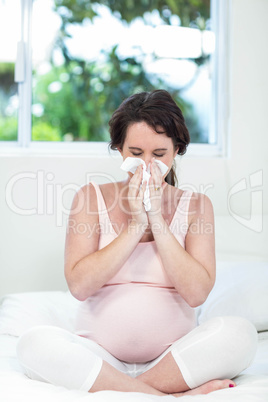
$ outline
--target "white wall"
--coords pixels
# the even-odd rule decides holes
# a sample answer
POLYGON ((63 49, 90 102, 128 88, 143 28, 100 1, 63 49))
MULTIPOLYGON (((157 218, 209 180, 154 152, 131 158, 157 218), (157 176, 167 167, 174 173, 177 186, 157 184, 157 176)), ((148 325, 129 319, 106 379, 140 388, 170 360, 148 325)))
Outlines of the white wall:
MULTIPOLYGON (((198 191, 205 191, 212 200, 214 205, 217 231, 216 240, 218 259, 233 258, 268 259, 267 237, 267 226, 268 205, 267 194, 267 136, 268 119, 267 106, 268 78, 268 54, 267 49, 268 27, 267 21, 268 7, 268 0, 232 0, 232 16, 231 33, 232 55, 230 61, 231 76, 230 117, 230 154, 229 158, 190 157, 184 156, 178 163, 178 175, 181 186, 189 186, 198 191), (261 181, 255 188, 250 188, 250 178, 256 171, 255 179, 261 181), (238 186, 243 184, 246 179, 247 189, 238 192, 238 186), (232 188, 235 190, 228 207, 228 197, 232 188), (255 216, 254 220, 250 220, 251 209, 255 216), (249 219, 239 223, 237 219, 249 219)), ((47 290, 66 289, 63 274, 63 257, 66 215, 64 210, 69 208, 75 189, 87 181, 87 174, 97 173, 97 182, 105 181, 105 177, 101 178, 98 173, 108 174, 119 180, 124 176, 119 169, 121 159, 112 157, 97 157, 82 155, 28 155, 23 153, 19 155, 0 155, 0 215, 1 221, 0 244, 0 294, 33 290, 47 290), (5 186, 10 186, 13 178, 22 172, 29 172, 29 178, 17 181, 13 187, 13 200, 17 207, 29 210, 36 207, 38 198, 40 208, 43 195, 43 210, 27 217, 14 212, 15 205, 11 205, 9 200, 5 200, 5 186), (38 173, 44 180, 43 185, 37 188, 37 180, 33 177, 38 173), (47 202, 53 192, 54 202, 52 206, 47 202)))

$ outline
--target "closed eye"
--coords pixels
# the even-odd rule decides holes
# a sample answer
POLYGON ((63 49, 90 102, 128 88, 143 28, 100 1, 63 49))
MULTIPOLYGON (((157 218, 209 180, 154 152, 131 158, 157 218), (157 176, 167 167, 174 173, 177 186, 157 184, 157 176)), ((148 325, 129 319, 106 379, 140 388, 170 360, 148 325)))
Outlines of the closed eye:
MULTIPOLYGON (((159 158, 164 156, 164 154, 158 155, 160 154, 154 154, 154 156, 159 158)), ((141 153, 136 153, 132 152, 132 155, 137 156, 139 156, 143 154, 141 153)))

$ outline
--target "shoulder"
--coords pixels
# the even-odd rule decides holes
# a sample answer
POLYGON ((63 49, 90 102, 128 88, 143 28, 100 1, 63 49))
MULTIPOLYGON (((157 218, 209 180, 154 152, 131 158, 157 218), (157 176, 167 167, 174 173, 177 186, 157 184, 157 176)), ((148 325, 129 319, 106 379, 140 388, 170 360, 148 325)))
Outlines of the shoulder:
POLYGON ((84 199, 86 203, 91 205, 94 209, 96 209, 98 205, 98 199, 97 192, 99 191, 106 202, 107 201, 117 199, 122 187, 122 183, 118 182, 113 182, 101 184, 98 184, 94 183, 94 186, 91 181, 90 183, 86 184, 87 185, 82 186, 76 194, 76 198, 78 201, 79 197, 82 201, 84 199))
POLYGON ((92 183, 88 183, 80 187, 80 188, 76 193, 73 199, 72 208, 73 213, 76 212, 81 211, 94 212, 98 210, 97 196, 96 191, 93 184, 92 183))
POLYGON ((99 185, 99 187, 103 195, 110 196, 115 194, 119 192, 119 188, 121 183, 117 182, 108 182, 110 183, 106 183, 99 185))
POLYGON ((209 220, 213 220, 214 216, 213 207, 212 203, 209 197, 205 194, 194 192, 193 191, 189 204, 189 224, 194 221, 198 219, 209 220))
POLYGON ((164 195, 167 203, 173 202, 175 206, 179 204, 181 198, 185 192, 181 189, 172 185, 165 183, 164 191, 164 195))
POLYGON ((99 185, 100 190, 103 197, 106 205, 109 210, 110 206, 116 204, 121 196, 126 196, 128 187, 124 182, 108 182, 110 183, 106 183, 99 185))

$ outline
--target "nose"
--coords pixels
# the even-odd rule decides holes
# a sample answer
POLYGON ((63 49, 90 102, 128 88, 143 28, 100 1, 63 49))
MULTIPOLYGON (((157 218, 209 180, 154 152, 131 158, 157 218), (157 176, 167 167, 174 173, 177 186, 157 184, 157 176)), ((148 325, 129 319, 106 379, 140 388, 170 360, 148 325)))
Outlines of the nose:
POLYGON ((143 158, 143 159, 146 165, 146 168, 148 168, 150 162, 152 162, 152 157, 150 156, 146 157, 143 158))

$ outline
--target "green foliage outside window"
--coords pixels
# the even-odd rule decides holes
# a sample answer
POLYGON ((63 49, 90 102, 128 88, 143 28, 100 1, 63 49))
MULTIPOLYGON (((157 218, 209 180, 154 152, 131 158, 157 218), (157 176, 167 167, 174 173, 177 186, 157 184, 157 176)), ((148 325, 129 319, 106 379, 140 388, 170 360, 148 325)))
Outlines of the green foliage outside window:
MULTIPOLYGON (((181 94, 182 89, 175 89, 170 87, 156 75, 150 75, 144 71, 142 60, 132 57, 119 57, 116 45, 108 51, 102 50, 102 61, 86 61, 72 56, 66 45, 66 40, 69 36, 68 27, 72 24, 82 24, 85 19, 93 19, 97 14, 96 3, 109 7, 116 17, 128 24, 139 16, 148 22, 147 13, 157 9, 161 18, 165 24, 170 24, 173 15, 179 16, 182 26, 191 26, 201 30, 205 30, 210 14, 210 0, 204 0, 110 0, 100 0, 96 2, 85 0, 54 0, 54 9, 61 18, 61 26, 51 50, 50 71, 43 75, 39 75, 33 70, 33 106, 39 106, 39 112, 33 111, 32 122, 33 126, 32 139, 39 141, 62 141, 66 140, 85 141, 95 141, 108 140, 108 122, 113 112, 125 98, 132 94, 143 90, 148 91, 161 88, 166 89, 171 93, 184 113, 191 136, 192 143, 205 141, 200 134, 199 125, 191 104, 182 99, 181 94), (64 63, 59 66, 53 63, 53 53, 56 48, 63 56, 64 63), (51 89, 52 84, 57 86, 56 90, 51 89)), ((4 119, 4 112, 0 110, 0 140, 12 140, 16 138, 16 118, 4 119)), ((207 54, 192 60, 199 66, 205 64, 208 60, 207 54)), ((0 87, 3 88, 3 73, 0 69, 0 87)), ((10 67, 9 74, 13 73, 10 67)))

